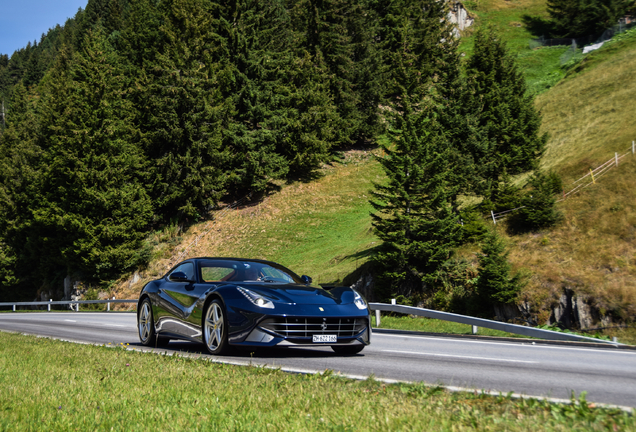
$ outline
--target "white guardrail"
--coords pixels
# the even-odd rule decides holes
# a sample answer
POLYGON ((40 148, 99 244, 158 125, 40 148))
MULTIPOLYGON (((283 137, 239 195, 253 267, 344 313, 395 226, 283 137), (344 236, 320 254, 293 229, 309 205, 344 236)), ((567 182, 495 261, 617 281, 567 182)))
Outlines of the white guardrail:
POLYGON ((571 341, 579 341, 611 344, 616 346, 621 345, 616 341, 610 341, 584 336, 541 329, 521 325, 505 323, 496 321, 422 308, 394 304, 376 303, 369 303, 369 308, 375 312, 376 320, 376 326, 379 327, 381 322, 380 311, 393 312, 420 316, 471 325, 473 334, 477 334, 477 328, 482 327, 530 337, 552 340, 571 341))
POLYGON ((46 301, 24 302, 6 302, 0 303, 0 307, 12 306, 14 313, 16 310, 16 306, 44 305, 48 306, 46 310, 51 311, 51 305, 61 305, 68 304, 72 310, 75 305, 75 311, 79 311, 79 304, 107 304, 107 311, 110 311, 110 303, 133 303, 137 304, 138 300, 121 300, 109 299, 107 300, 92 300, 78 301, 74 300, 56 301, 51 300, 47 302, 46 301))
MULTIPOLYGON (((375 303, 369 303, 369 308, 375 312, 376 326, 380 328, 381 320, 380 311, 401 313, 471 325, 473 334, 477 333, 478 327, 487 328, 525 336, 549 340, 578 341, 601 343, 605 343, 617 346, 622 345, 615 341, 610 341, 584 336, 566 333, 507 323, 428 309, 395 304, 375 303)), ((0 303, 0 307, 12 306, 14 312, 17 306, 46 305, 49 312, 52 305, 69 305, 72 310, 75 305, 75 311, 79 311, 79 304, 107 304, 107 311, 110 311, 110 303, 137 303, 139 300, 121 300, 110 299, 106 300, 94 300, 78 301, 68 300, 64 301, 32 302, 6 302, 0 303)))

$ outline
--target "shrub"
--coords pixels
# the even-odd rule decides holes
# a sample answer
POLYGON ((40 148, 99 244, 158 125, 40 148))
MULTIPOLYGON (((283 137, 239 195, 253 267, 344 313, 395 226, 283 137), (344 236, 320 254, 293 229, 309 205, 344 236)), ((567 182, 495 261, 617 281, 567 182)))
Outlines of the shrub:
POLYGON ((510 274, 511 266, 508 260, 508 252, 503 240, 497 235, 495 231, 491 231, 486 237, 482 249, 482 255, 479 261, 479 275, 477 281, 478 302, 479 312, 485 312, 485 309, 498 303, 508 304, 514 303, 520 290, 523 286, 522 276, 518 273, 512 276, 510 274))
POLYGON ((562 215, 556 207, 555 189, 560 190, 562 187, 560 181, 556 175, 547 175, 540 173, 535 173, 531 178, 529 182, 531 188, 523 197, 521 201, 522 208, 517 211, 511 219, 509 225, 511 230, 515 232, 526 232, 550 227, 556 224, 562 219, 562 215))
POLYGON ((460 241, 462 244, 473 243, 478 243, 482 241, 483 237, 488 231, 486 221, 478 210, 474 208, 460 210, 461 237, 460 241))

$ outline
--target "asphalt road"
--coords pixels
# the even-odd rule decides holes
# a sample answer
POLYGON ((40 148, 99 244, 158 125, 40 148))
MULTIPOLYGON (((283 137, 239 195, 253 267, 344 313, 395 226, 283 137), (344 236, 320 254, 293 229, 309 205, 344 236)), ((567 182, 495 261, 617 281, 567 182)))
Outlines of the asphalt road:
MULTIPOLYGON (((515 342, 409 335, 380 334, 376 332, 372 337, 372 343, 361 354, 350 357, 339 357, 328 348, 297 348, 271 349, 215 359, 242 364, 267 365, 295 371, 323 371, 327 369, 363 378, 372 374, 377 378, 407 381, 420 381, 430 384, 525 395, 569 399, 573 390, 577 395, 586 390, 588 401, 636 408, 636 350, 559 345, 549 345, 524 341, 515 342)), ((0 313, 0 329, 76 341, 104 344, 124 342, 137 349, 146 349, 138 343, 135 315, 126 313, 0 313)), ((186 342, 173 341, 166 350, 206 356, 204 345, 186 342)))

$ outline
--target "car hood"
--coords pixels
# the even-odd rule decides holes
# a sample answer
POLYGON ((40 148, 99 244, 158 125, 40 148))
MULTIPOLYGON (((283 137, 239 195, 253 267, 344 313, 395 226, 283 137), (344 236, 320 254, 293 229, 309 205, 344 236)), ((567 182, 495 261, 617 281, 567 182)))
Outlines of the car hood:
POLYGON ((320 305, 340 305, 353 303, 354 299, 354 294, 353 290, 347 287, 338 287, 328 291, 319 287, 296 284, 277 284, 267 283, 263 284, 243 283, 238 286, 261 293, 265 296, 270 297, 277 302, 288 303, 320 305))

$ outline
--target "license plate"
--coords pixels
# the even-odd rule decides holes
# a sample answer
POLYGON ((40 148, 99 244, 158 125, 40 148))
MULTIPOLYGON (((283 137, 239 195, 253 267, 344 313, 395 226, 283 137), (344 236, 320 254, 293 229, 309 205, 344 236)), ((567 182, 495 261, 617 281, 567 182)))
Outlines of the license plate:
POLYGON ((313 335, 313 343, 336 343, 337 341, 337 336, 335 335, 313 335))

